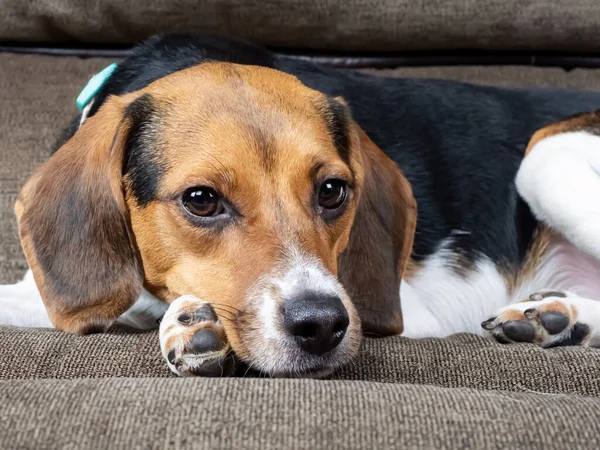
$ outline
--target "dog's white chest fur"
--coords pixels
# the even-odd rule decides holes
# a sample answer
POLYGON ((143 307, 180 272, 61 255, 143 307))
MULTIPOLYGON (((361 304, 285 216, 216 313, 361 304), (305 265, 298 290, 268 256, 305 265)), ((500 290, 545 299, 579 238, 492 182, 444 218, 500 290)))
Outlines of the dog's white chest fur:
POLYGON ((460 332, 469 332, 481 334, 481 320, 509 302, 509 294, 504 280, 493 263, 483 256, 467 274, 460 274, 454 268, 455 255, 443 245, 435 254, 427 258, 415 275, 408 280, 403 280, 401 284, 401 297, 404 327, 403 335, 410 338, 441 337, 460 332))

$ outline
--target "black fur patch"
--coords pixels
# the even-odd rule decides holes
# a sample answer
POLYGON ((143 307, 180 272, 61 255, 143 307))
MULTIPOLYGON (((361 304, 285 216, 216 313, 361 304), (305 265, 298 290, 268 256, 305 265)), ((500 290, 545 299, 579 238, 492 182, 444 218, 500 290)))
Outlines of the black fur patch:
POLYGON ((156 129, 158 118, 150 94, 145 94, 131 103, 126 109, 125 116, 133 122, 126 143, 126 153, 124 159, 123 172, 133 195, 140 206, 144 206, 155 199, 159 184, 165 168, 154 138, 156 134, 156 129))
MULTIPOLYGON (((348 157, 344 131, 345 108, 332 98, 341 95, 352 108, 352 117, 377 145, 400 167, 411 184, 418 206, 417 228, 412 257, 418 262, 435 252, 444 240, 469 264, 484 255, 495 263, 507 267, 519 267, 527 250, 537 223, 529 208, 516 192, 514 180, 530 137, 540 128, 578 113, 597 109, 600 99, 598 93, 539 89, 509 89, 474 85, 444 80, 379 77, 322 66, 311 62, 274 54, 264 48, 234 38, 176 34, 153 37, 135 48, 130 56, 121 63, 96 97, 89 116, 93 116, 109 95, 120 95, 137 90, 166 75, 209 61, 222 61, 271 67, 296 76, 302 83, 331 97, 332 116, 331 127, 332 136, 342 157, 348 157)), ((143 202, 153 196, 152 185, 144 185, 144 174, 152 176, 151 169, 137 172, 136 191, 143 202)), ((139 150, 131 162, 141 157, 139 150)))
POLYGON ((412 255, 413 261, 422 261, 439 249, 445 240, 451 252, 457 250, 470 262, 477 261, 483 254, 499 266, 518 268, 529 246, 536 222, 530 210, 517 193, 514 180, 530 138, 537 129, 578 112, 597 109, 600 99, 598 93, 534 89, 511 89, 482 86, 446 80, 380 77, 325 67, 309 62, 279 57, 274 68, 296 75, 306 85, 333 97, 342 96, 352 109, 352 118, 383 151, 399 166, 410 183, 418 206, 417 225, 412 255))
POLYGON ((337 152, 345 163, 349 164, 349 145, 348 128, 350 121, 348 112, 346 107, 334 99, 329 98, 327 107, 328 111, 328 118, 327 122, 330 134, 334 142, 337 152))
POLYGON ((199 35, 184 33, 154 35, 133 49, 131 55, 121 62, 111 76, 109 80, 97 94, 89 113, 90 118, 96 113, 104 101, 111 95, 121 95, 139 90, 153 82, 168 75, 200 64, 209 61, 226 61, 239 64, 248 64, 269 67, 273 66, 273 54, 264 48, 239 39, 207 35, 199 35))

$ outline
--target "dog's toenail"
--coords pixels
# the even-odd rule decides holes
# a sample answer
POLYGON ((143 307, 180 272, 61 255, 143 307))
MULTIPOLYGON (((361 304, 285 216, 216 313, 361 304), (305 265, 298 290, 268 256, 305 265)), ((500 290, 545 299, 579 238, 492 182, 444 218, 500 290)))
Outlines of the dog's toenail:
POLYGON ((524 311, 524 314, 527 319, 532 319, 534 316, 536 310, 535 308, 531 308, 524 311))
POLYGON ((566 298, 567 296, 564 292, 556 291, 549 291, 547 292, 535 293, 530 296, 530 299, 534 301, 540 301, 550 297, 566 298))
POLYGON ((493 317, 481 323, 481 327, 486 330, 491 330, 494 328, 495 328, 494 322, 496 319, 497 318, 493 317))
POLYGON ((169 351, 167 358, 168 362, 172 365, 174 365, 175 361, 175 349, 174 351, 173 349, 169 351))

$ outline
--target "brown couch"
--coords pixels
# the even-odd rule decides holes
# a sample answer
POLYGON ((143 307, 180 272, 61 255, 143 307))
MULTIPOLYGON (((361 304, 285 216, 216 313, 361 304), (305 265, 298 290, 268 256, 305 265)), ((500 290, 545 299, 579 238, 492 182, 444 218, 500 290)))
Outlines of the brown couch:
MULTIPOLYGON (((542 350, 529 345, 501 346, 464 333, 444 339, 411 340, 403 338, 366 339, 359 359, 327 380, 213 379, 179 379, 171 375, 159 353, 157 333, 115 329, 108 334, 75 337, 53 330, 0 327, 0 449, 165 448, 255 449, 420 448, 452 449, 505 448, 549 449, 600 448, 600 350, 573 348, 542 350)), ((343 3, 328 1, 318 5, 298 0, 248 3, 220 0, 200 2, 166 0, 87 2, 80 0, 58 0, 34 3, 6 0, 0 18, 0 39, 6 48, 25 53, 35 51, 23 43, 49 48, 69 44, 79 51, 90 42, 128 43, 158 29, 184 28, 225 30, 279 46, 355 50, 439 50, 455 48, 599 51, 600 44, 589 28, 600 22, 600 12, 596 2, 564 2, 565 6, 543 1, 425 2, 354 0, 343 3), (92 12, 82 6, 93 2, 92 12)), ((57 132, 75 113, 74 98, 89 77, 114 59, 0 52, 0 283, 16 282, 27 268, 18 241, 12 209, 19 188, 29 173, 46 158, 57 132)), ((526 67, 439 67, 368 70, 382 76, 428 76, 507 86, 548 86, 600 90, 600 70, 526 67)))

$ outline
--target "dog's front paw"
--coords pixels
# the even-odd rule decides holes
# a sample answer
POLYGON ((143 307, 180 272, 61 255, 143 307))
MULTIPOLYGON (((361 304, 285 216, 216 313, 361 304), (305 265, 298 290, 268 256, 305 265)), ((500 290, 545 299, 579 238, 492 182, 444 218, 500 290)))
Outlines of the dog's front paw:
POLYGON ((159 331, 161 350, 171 370, 179 376, 200 376, 211 377, 228 376, 233 372, 234 366, 233 356, 222 325, 212 307, 207 303, 193 296, 186 295, 178 298, 170 305, 161 322, 159 331))
POLYGON ((513 343, 520 342, 531 343, 546 348, 550 347, 574 345, 585 345, 589 344, 590 330, 589 318, 581 317, 581 309, 586 309, 587 303, 596 301, 582 298, 568 292, 550 291, 543 291, 531 295, 528 300, 504 307, 493 316, 482 323, 483 328, 489 337, 501 343, 513 343))

